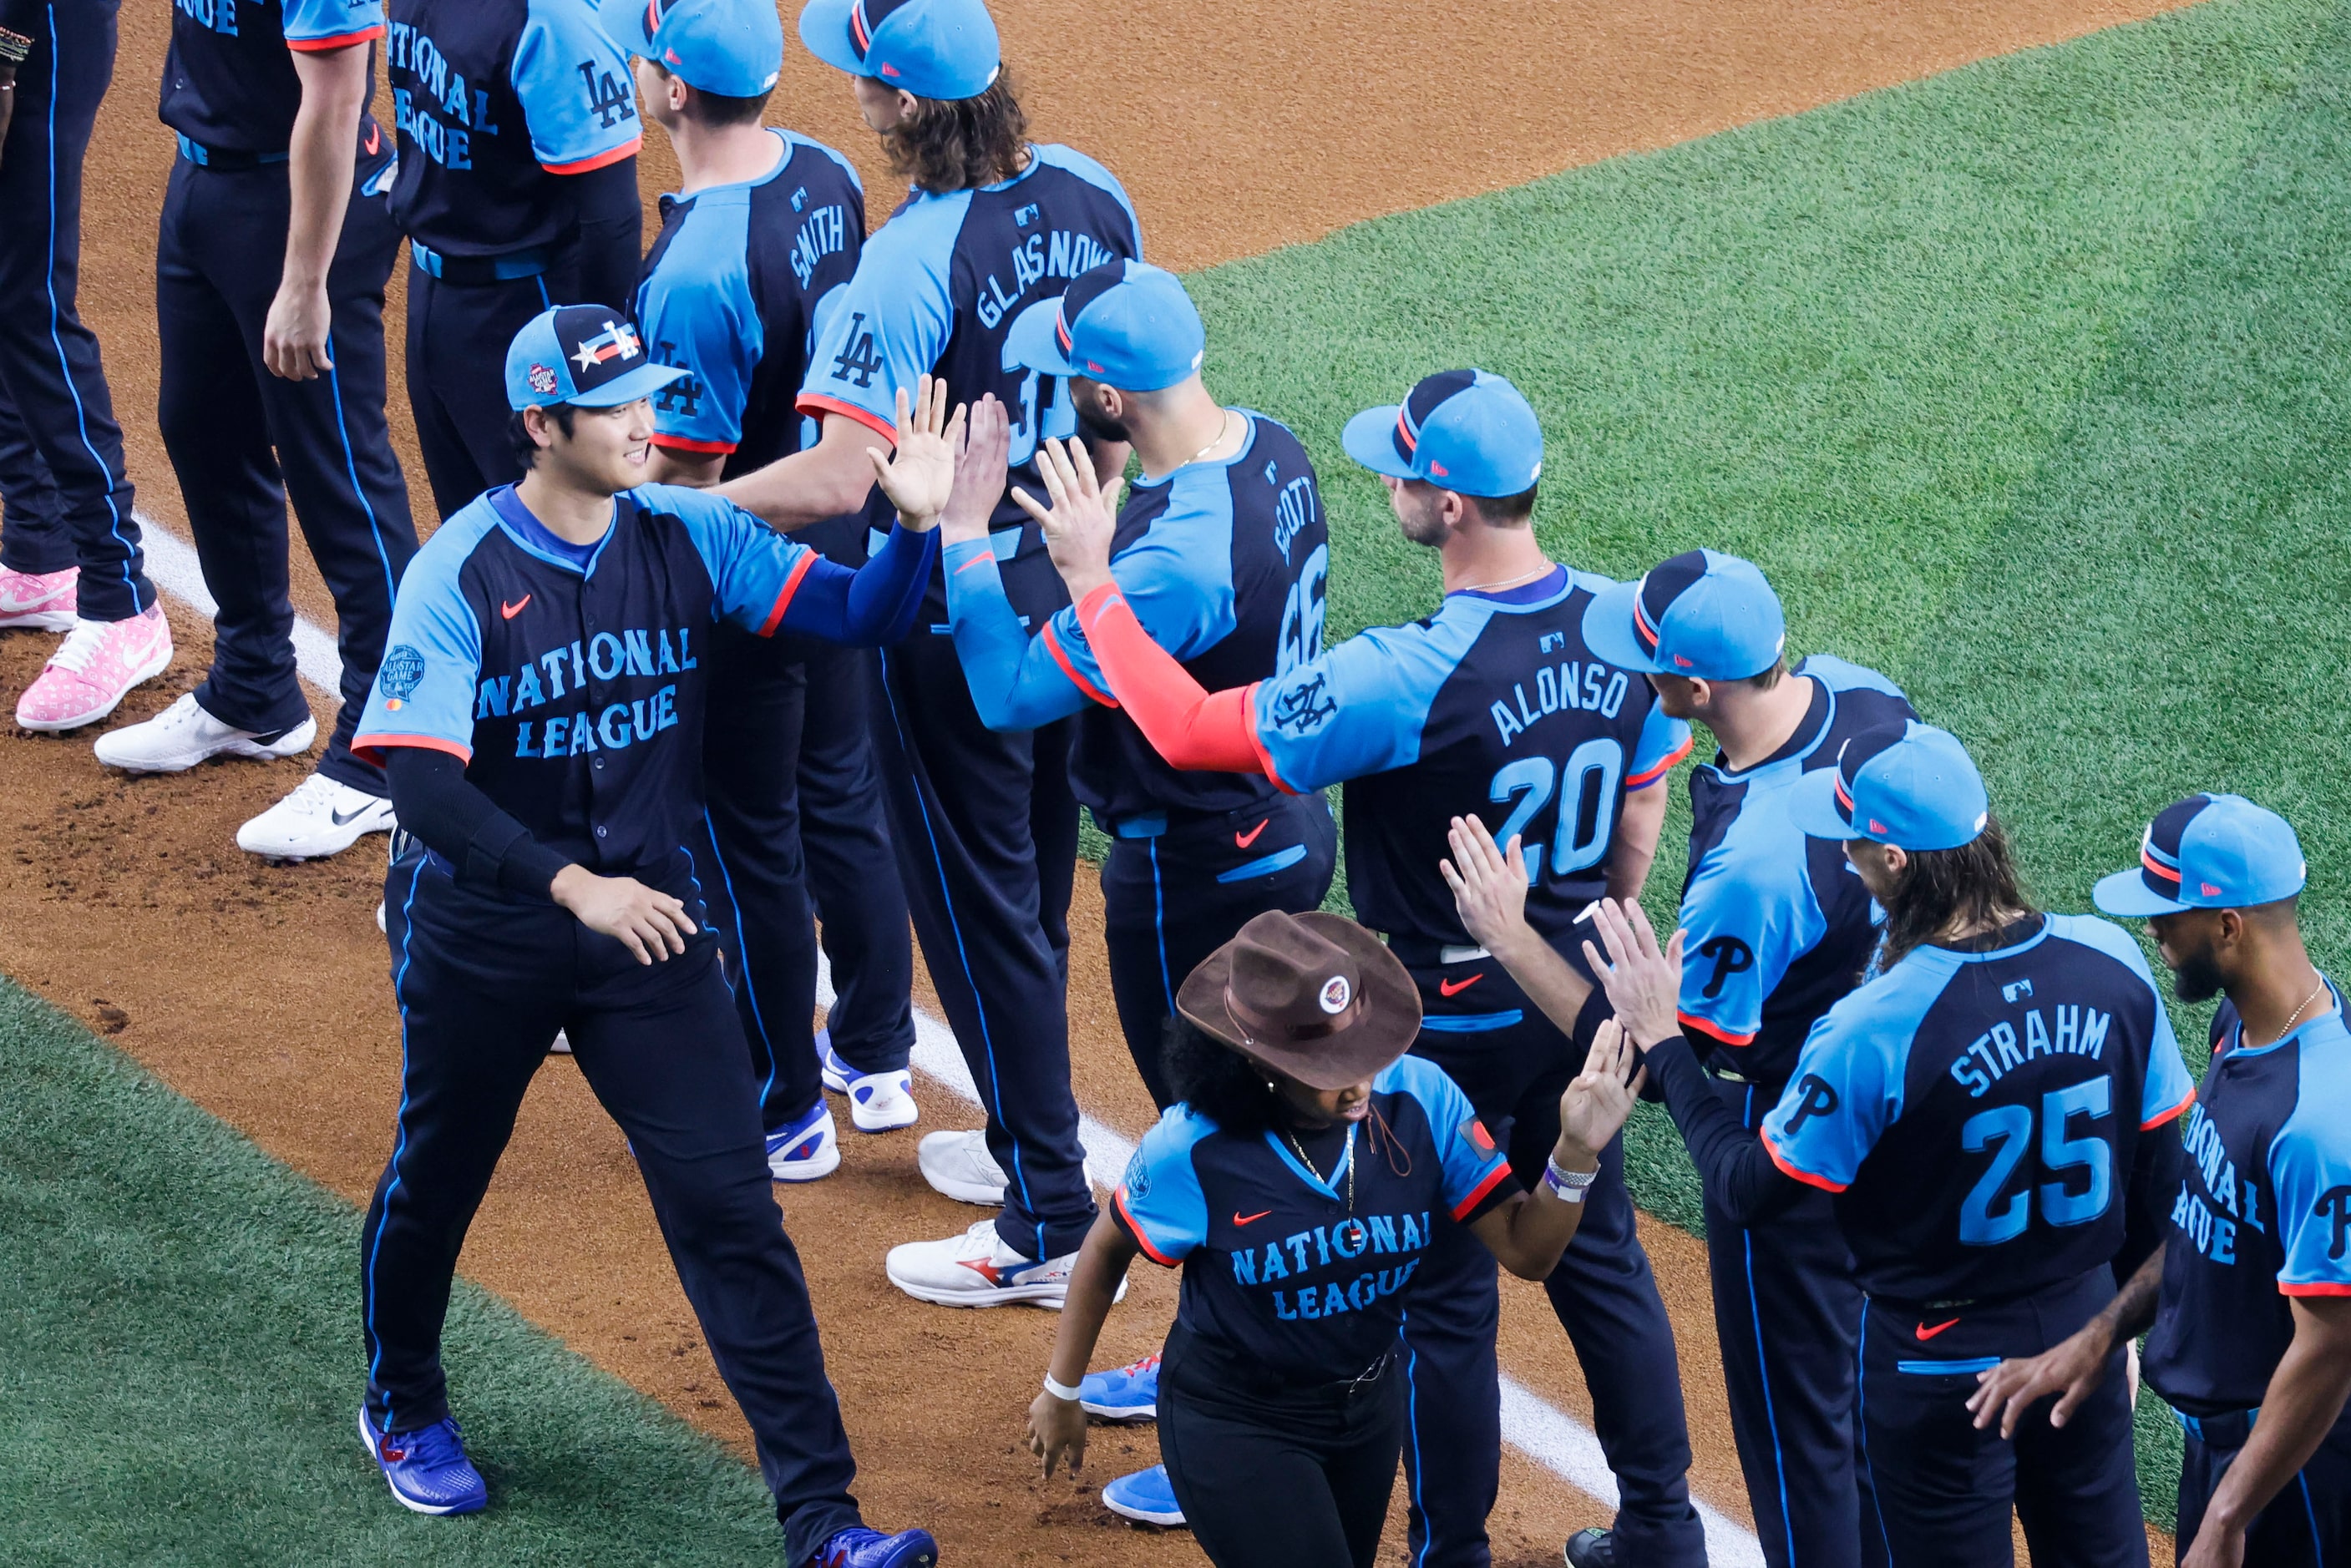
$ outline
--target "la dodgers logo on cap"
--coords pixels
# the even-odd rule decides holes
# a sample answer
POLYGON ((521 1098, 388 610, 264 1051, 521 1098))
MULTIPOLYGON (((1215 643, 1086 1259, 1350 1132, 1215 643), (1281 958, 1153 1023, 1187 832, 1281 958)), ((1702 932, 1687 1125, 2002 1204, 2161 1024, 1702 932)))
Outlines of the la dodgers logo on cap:
POLYGON ((509 405, 514 409, 565 403, 590 408, 610 408, 646 398, 687 373, 683 369, 653 363, 645 354, 640 336, 622 312, 600 305, 555 306, 527 323, 511 342, 505 365, 509 405))

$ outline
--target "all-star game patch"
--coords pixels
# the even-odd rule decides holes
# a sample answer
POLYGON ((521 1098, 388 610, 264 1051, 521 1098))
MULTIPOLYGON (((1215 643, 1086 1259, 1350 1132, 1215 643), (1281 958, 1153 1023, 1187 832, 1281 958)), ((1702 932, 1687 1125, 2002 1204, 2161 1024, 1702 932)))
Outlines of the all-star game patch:
POLYGON ((398 711, 421 684, 425 670, 425 661, 421 652, 411 645, 397 645, 388 651, 380 668, 377 685, 386 700, 386 709, 398 711))

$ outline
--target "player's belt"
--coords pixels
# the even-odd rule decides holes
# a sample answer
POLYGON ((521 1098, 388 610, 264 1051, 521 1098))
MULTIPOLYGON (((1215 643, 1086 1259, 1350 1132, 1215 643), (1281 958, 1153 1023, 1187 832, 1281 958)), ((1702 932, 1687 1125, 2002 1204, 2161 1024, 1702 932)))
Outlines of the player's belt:
POLYGON ((183 134, 175 132, 179 151, 182 157, 197 165, 221 171, 234 171, 288 162, 290 155, 287 151, 256 152, 211 148, 183 134))
POLYGON ((464 287, 537 276, 548 271, 554 259, 554 246, 531 247, 486 256, 448 256, 417 241, 411 240, 412 257, 419 269, 441 281, 464 287))
POLYGON ((2175 1409, 2174 1413, 2185 1432, 2209 1446, 2227 1449, 2241 1449, 2249 1439, 2261 1409, 2252 1409, 2199 1417, 2175 1409))

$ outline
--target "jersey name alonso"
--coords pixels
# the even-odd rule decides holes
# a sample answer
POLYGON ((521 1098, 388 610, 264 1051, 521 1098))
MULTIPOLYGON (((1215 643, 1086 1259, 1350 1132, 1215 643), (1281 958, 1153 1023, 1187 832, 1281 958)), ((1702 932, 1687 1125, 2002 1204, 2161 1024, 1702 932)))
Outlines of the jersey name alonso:
MULTIPOLYGON (((324 52, 369 43, 385 36, 382 0, 176 0, 158 111, 162 123, 207 149, 271 155, 287 151, 302 93, 290 51, 324 52)), ((381 131, 363 113, 360 135, 363 151, 371 135, 381 146, 381 131)))
POLYGON ((1812 682, 1811 706, 1792 736, 1774 754, 1748 770, 1731 770, 1718 760, 1692 770, 1688 786, 1693 819, 1688 867, 1677 923, 1688 932, 1679 1019, 1701 1048, 1711 1045, 1716 1064, 1775 1088, 1792 1073, 1801 1046, 1815 1021, 1858 983, 1875 939, 1871 898, 1834 840, 1808 838, 1788 816, 1784 794, 1806 771, 1834 765, 1845 739, 1871 729, 1899 725, 1916 716, 1897 687, 1876 671, 1832 657, 1815 654, 1786 677, 1812 682))
POLYGON ((2193 1416, 2213 1416, 2257 1407, 2294 1333, 2289 1297, 2351 1294, 2351 1041, 2337 992, 2328 1012, 2265 1048, 2246 1049, 2233 1006, 2225 1003, 2213 1023, 2214 1056, 2184 1127, 2185 1170, 2171 1211, 2158 1314, 2146 1345, 2145 1376, 2165 1400, 2193 1416))
POLYGON ((406 234, 434 250, 455 256, 492 255, 564 242, 577 231, 573 202, 559 176, 584 172, 634 154, 642 140, 628 60, 600 26, 589 0, 390 0, 386 55, 398 142, 398 172, 392 192, 392 213, 406 234))
POLYGON ((1194 1332, 1297 1383, 1336 1382, 1362 1374, 1395 1342, 1410 1282, 1439 1221, 1470 1222, 1520 1189, 1462 1091, 1436 1064, 1407 1055, 1374 1078, 1370 1110, 1322 1180, 1299 1160, 1279 1131, 1228 1135, 1182 1103, 1171 1107, 1143 1140, 1113 1197, 1113 1218, 1153 1262, 1183 1268, 1178 1316, 1194 1332), (1345 1205, 1352 1163, 1354 1206, 1345 1205))
POLYGON ((1922 946, 1834 1006, 1806 1039, 1794 1077, 1761 1131, 1767 1152, 1788 1176, 1838 1195, 1834 1209, 1870 1295, 1918 1304, 2022 1297, 2108 1263, 2124 1241, 2126 1200, 2140 1134, 2180 1116, 2194 1093, 2154 980, 2136 942, 2117 927, 2090 916, 2044 916, 2009 946, 1980 953, 1922 946))
POLYGON ((1584 647, 1581 628, 1584 607, 1607 580, 1559 566, 1537 583, 1498 593, 1450 593, 1435 616, 1405 626, 1373 628, 1258 687, 1252 699, 1257 742, 1271 774, 1288 790, 1304 792, 1344 780, 1344 833, 1349 888, 1359 919, 1387 935, 1460 946, 1470 942, 1440 871, 1451 816, 1478 815, 1501 844, 1520 835, 1531 881, 1526 918, 1546 938, 1561 940, 1583 907, 1605 890, 1605 861, 1626 794, 1658 782, 1691 747, 1687 725, 1664 715, 1644 677, 1601 662, 1584 647))

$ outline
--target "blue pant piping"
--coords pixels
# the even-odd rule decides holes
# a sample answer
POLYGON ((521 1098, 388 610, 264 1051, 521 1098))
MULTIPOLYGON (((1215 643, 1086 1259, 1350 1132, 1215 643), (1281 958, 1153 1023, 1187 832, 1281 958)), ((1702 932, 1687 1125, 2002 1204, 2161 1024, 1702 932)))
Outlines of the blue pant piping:
MULTIPOLYGON (((408 1061, 407 1040, 408 1011, 403 1000, 401 1003, 402 1094, 396 1117, 396 1144, 390 1165, 392 1179, 386 1184, 383 1207, 374 1236, 371 1240, 367 1262, 368 1310, 365 1332, 371 1343, 370 1381, 380 1387, 381 1345, 374 1327, 373 1314, 379 1294, 374 1282, 374 1271, 393 1195, 400 1184, 399 1160, 405 1147, 407 1130, 405 1119, 410 1099, 406 1081, 408 1061)), ((395 998, 400 998, 401 984, 411 963, 410 944, 413 935, 412 913, 414 896, 425 862, 421 857, 412 875, 411 887, 403 901, 402 917, 402 961, 394 978, 395 998)), ((382 1431, 391 1432, 394 1415, 389 1392, 384 1395, 385 1412, 382 1431)))

